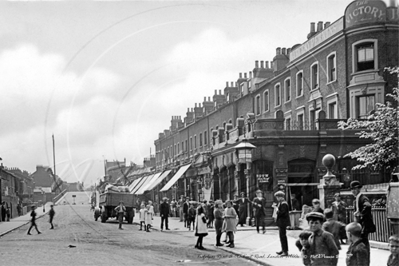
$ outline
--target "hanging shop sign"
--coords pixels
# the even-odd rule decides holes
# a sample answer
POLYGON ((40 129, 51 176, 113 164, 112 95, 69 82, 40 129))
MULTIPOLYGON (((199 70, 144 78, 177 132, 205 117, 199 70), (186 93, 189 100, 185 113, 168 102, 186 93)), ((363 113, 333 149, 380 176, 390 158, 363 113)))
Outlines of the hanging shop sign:
POLYGON ((258 183, 268 183, 270 178, 269 175, 270 174, 257 174, 256 176, 258 180, 258 183))

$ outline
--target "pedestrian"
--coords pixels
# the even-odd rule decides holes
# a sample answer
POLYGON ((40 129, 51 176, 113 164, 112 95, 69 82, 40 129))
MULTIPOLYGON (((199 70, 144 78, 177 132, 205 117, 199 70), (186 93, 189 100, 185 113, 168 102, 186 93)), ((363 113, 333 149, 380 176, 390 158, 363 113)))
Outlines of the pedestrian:
POLYGON ((193 226, 193 230, 196 228, 194 228, 195 226, 194 225, 196 213, 196 209, 195 209, 193 204, 190 204, 188 212, 187 225, 187 226, 190 232, 191 228, 191 224, 193 226))
POLYGON ((4 200, 1 205, 1 221, 6 221, 6 210, 7 210, 6 206, 6 202, 4 200))
POLYGON ((351 243, 348 249, 346 259, 346 266, 370 266, 369 256, 369 251, 365 245, 363 241, 361 236, 362 228, 360 224, 356 222, 352 222, 346 226, 346 231, 348 235, 348 239, 351 243))
POLYGON ((238 195, 234 195, 234 200, 232 202, 233 208, 234 208, 236 212, 238 217, 239 217, 239 202, 238 195))
POLYGON ((22 214, 22 208, 21 203, 18 203, 17 206, 17 212, 18 216, 21 216, 22 214))
POLYGON ((53 223, 54 215, 55 217, 55 212, 53 206, 54 205, 50 205, 49 218, 49 222, 51 226, 50 230, 51 229, 54 229, 53 223))
POLYGON ((150 229, 152 226, 153 215, 154 213, 151 209, 152 206, 149 203, 147 206, 147 211, 145 213, 145 218, 146 232, 150 232, 150 229))
POLYGON ((279 229, 279 236, 282 250, 276 253, 279 255, 284 256, 288 256, 288 242, 286 234, 286 230, 287 226, 290 226, 289 210, 289 206, 284 197, 285 197, 285 193, 282 191, 278 191, 273 195, 277 198, 278 204, 276 208, 277 212, 277 216, 276 223, 279 229))
POLYGON ((188 211, 190 203, 189 202, 189 198, 184 198, 184 203, 183 201, 181 206, 182 210, 182 214, 184 223, 184 227, 187 227, 188 211))
POLYGON ((94 209, 94 216, 96 222, 101 215, 101 208, 96 206, 94 209))
POLYGON ((205 202, 202 202, 197 209, 197 212, 195 222, 195 236, 197 236, 198 237, 197 242, 195 246, 195 248, 202 250, 206 250, 203 246, 203 238, 208 235, 207 224, 207 222, 205 212, 205 202))
POLYGON ((326 220, 323 224, 322 227, 322 229, 333 234, 335 242, 339 250, 341 250, 340 239, 342 229, 343 227, 345 231, 345 227, 346 225, 344 223, 337 221, 333 219, 333 213, 332 209, 328 209, 330 208, 324 210, 324 213, 326 220))
POLYGON ((123 201, 120 201, 118 206, 115 208, 115 212, 116 211, 118 215, 119 227, 120 230, 123 230, 122 226, 124 215, 126 211, 126 207, 124 206, 123 201))
POLYGON ((370 256, 370 246, 368 238, 368 235, 375 232, 376 230, 371 211, 371 205, 369 200, 366 196, 361 193, 362 186, 359 181, 352 181, 350 184, 350 188, 353 194, 356 198, 353 204, 354 208, 354 221, 359 222, 362 227, 362 232, 361 236, 365 244, 368 249, 370 256))
POLYGON ((292 205, 292 209, 295 210, 299 210, 301 209, 301 205, 297 198, 296 194, 292 194, 291 197, 292 195, 291 203, 292 205))
POLYGON ((237 218, 237 214, 234 208, 231 200, 226 201, 226 207, 223 214, 225 222, 226 227, 225 231, 228 236, 229 240, 229 244, 227 247, 233 248, 235 247, 234 240, 234 233, 236 232, 237 218))
POLYGON ((209 204, 207 210, 207 216, 208 220, 207 227, 209 228, 213 228, 214 218, 214 205, 213 201, 209 201, 209 204))
POLYGON ((38 234, 40 234, 42 233, 38 230, 36 222, 36 215, 37 215, 35 211, 35 206, 31 206, 31 215, 30 213, 31 219, 31 225, 29 229, 27 234, 30 235, 31 235, 30 231, 34 226, 38 234))
POLYGON ((312 207, 312 212, 318 212, 324 215, 324 211, 321 207, 320 204, 320 200, 316 198, 312 200, 312 204, 313 208, 312 207))
POLYGON ((148 201, 148 205, 150 206, 150 211, 152 214, 152 221, 155 214, 153 203, 152 201, 148 201))
MULTIPOLYGON (((182 194, 178 202, 178 206, 179 212, 180 222, 184 222, 183 204, 186 202, 186 199, 182 194)), ((186 228, 186 223, 184 225, 186 228)))
POLYGON ((7 205, 6 211, 7 221, 10 221, 11 215, 11 211, 10 206, 7 205))
POLYGON ((338 262, 339 251, 335 243, 334 238, 332 234, 323 230, 322 228, 322 224, 324 220, 324 215, 318 212, 310 212, 306 218, 309 224, 310 231, 312 231, 312 234, 309 238, 309 242, 310 248, 309 252, 312 266, 336 266, 338 262))
POLYGON ((302 260, 304 265, 306 266, 310 266, 311 264, 310 255, 310 251, 309 238, 312 233, 312 232, 305 230, 299 234, 299 238, 295 243, 301 253, 302 260))
POLYGON ((171 217, 176 217, 176 210, 177 204, 174 198, 173 198, 170 205, 171 205, 171 217))
POLYGON ((346 204, 345 202, 341 200, 340 193, 335 193, 334 195, 335 201, 333 202, 332 203, 333 216, 334 220, 341 222, 346 223, 346 204))
POLYGON ((165 221, 165 226, 166 230, 170 230, 168 224, 168 220, 170 209, 170 207, 168 203, 168 199, 165 197, 164 196, 163 201, 160 206, 161 225, 161 231, 163 231, 163 226, 165 221))
POLYGON ((146 209, 144 204, 142 203, 141 202, 139 214, 140 224, 140 230, 139 228, 140 232, 144 226, 144 228, 145 232, 146 231, 146 227, 145 220, 147 209, 146 209))
POLYGON ((266 205, 266 199, 262 197, 262 192, 261 190, 257 190, 256 192, 256 196, 252 202, 255 209, 256 227, 257 232, 259 233, 259 228, 261 224, 262 227, 263 233, 264 235, 266 231, 265 228, 265 221, 266 209, 265 211, 266 205))
POLYGON ((239 204, 238 211, 239 218, 238 225, 239 223, 242 228, 245 223, 246 225, 247 211, 249 200, 245 197, 245 193, 243 192, 241 192, 241 197, 238 201, 238 206, 239 204))
POLYGON ((215 221, 214 223, 216 235, 216 246, 223 246, 223 244, 221 242, 222 231, 223 221, 223 202, 220 200, 216 200, 215 202, 214 213, 215 221))
POLYGON ((388 241, 391 254, 390 254, 387 262, 387 266, 398 266, 399 264, 399 235, 392 235, 389 239, 388 241))

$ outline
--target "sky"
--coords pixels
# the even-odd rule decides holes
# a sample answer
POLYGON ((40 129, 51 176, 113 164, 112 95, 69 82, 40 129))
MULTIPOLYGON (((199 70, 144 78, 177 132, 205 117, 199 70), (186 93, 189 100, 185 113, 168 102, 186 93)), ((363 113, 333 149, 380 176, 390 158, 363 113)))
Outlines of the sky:
POLYGON ((342 17, 349 0, 289 0, 235 1, 56 1, 0 2, 0 156, 5 167, 17 167, 33 174, 38 164, 53 167, 53 152, 52 135, 54 135, 57 174, 66 182, 84 182, 86 186, 93 184, 104 175, 104 160, 112 161, 117 160, 142 164, 144 158, 155 154, 154 142, 158 137, 158 133, 169 128, 172 115, 185 117, 187 109, 203 101, 204 97, 213 96, 215 90, 223 90, 227 81, 236 81, 240 73, 247 73, 253 70, 256 60, 272 61, 277 47, 290 48, 296 44, 305 42, 312 22, 333 22, 342 17))

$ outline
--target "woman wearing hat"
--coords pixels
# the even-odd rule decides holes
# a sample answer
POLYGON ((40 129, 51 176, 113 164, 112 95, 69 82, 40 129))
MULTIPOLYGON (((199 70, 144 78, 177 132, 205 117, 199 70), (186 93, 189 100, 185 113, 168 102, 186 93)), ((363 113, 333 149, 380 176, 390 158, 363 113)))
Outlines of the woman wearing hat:
POLYGON ((368 237, 369 233, 373 233, 377 230, 374 224, 372 215, 371 210, 371 205, 369 200, 366 196, 361 193, 362 186, 359 181, 352 181, 350 185, 351 190, 356 199, 353 204, 354 208, 354 218, 356 222, 360 223, 362 227, 362 231, 361 236, 365 244, 370 252, 370 247, 368 237))
POLYGON ((265 229, 265 223, 264 221, 266 213, 265 209, 266 205, 266 199, 262 197, 262 192, 261 190, 257 190, 256 192, 256 196, 252 202, 253 206, 255 210, 256 227, 258 234, 259 232, 259 226, 262 225, 263 234, 265 234, 266 230, 265 229))

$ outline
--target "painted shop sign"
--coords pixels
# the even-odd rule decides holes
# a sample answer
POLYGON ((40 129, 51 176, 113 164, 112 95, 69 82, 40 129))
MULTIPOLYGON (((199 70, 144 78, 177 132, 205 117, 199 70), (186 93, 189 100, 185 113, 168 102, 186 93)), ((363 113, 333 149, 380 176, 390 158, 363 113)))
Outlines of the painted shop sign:
POLYGON ((297 48, 290 52, 290 61, 294 61, 296 59, 314 48, 341 31, 342 31, 344 27, 343 18, 341 18, 310 39, 297 48))
POLYGON ((377 0, 365 0, 359 1, 354 2, 348 6, 346 10, 345 15, 346 28, 351 27, 355 25, 366 23, 375 22, 382 22, 386 21, 386 6, 384 2, 377 0))
POLYGON ((268 183, 270 178, 268 174, 257 174, 256 176, 258 180, 258 183, 268 183))

